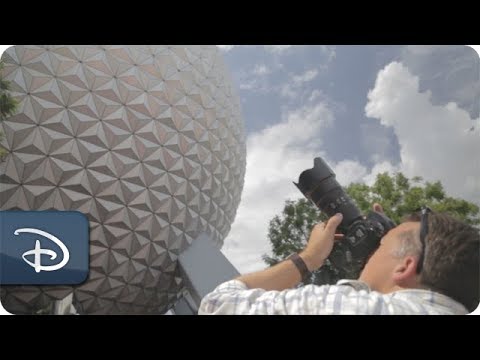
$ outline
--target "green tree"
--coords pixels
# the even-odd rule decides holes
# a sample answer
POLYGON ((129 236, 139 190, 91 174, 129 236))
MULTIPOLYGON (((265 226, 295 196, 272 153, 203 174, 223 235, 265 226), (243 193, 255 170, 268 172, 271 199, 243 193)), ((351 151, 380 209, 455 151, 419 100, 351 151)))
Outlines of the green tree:
MULTIPOLYGON (((420 177, 407 178, 400 172, 393 175, 386 173, 378 174, 375 183, 371 186, 360 183, 352 183, 345 190, 361 211, 365 214, 369 212, 374 202, 380 203, 383 207, 386 214, 397 223, 401 222, 403 217, 415 211, 422 205, 426 205, 438 212, 446 212, 467 223, 478 226, 480 223, 479 206, 462 199, 447 196, 440 181, 427 183, 420 177)), ((305 199, 300 199, 296 201, 287 200, 284 208, 281 214, 274 217, 269 224, 268 237, 272 247, 272 256, 263 255, 263 260, 271 266, 283 260, 292 253, 301 251, 306 245, 311 230, 316 223, 327 219, 326 215, 322 213, 310 202, 305 199)), ((313 275, 306 283, 331 284, 345 276, 341 269, 334 268, 327 260, 326 264, 313 275)))
POLYGON ((277 215, 270 221, 269 228, 269 239, 274 250, 274 257, 270 257, 266 255, 263 256, 264 261, 269 265, 273 265, 293 252, 297 252, 305 246, 308 240, 309 235, 312 228, 318 221, 321 215, 318 209, 305 199, 300 199, 296 201, 287 200, 281 215, 277 215))
MULTIPOLYGON (((4 66, 3 59, 0 59, 0 121, 4 120, 8 117, 13 115, 16 110, 18 105, 17 101, 13 98, 9 92, 10 88, 10 83, 3 78, 3 68, 4 66)), ((7 152, 0 144, 0 159, 4 159, 3 158, 7 152)), ((2 141, 5 135, 0 131, 0 141, 2 141)))
POLYGON ((426 182, 420 177, 416 176, 410 180, 404 176, 400 171, 394 175, 390 176, 388 173, 378 174, 375 182, 371 187, 367 185, 355 183, 351 184, 346 188, 346 192, 355 202, 361 211, 365 213, 371 209, 371 205, 375 202, 381 203, 387 215, 397 223, 400 223, 403 217, 417 210, 420 206, 425 205, 429 206, 433 210, 439 212, 447 212, 465 222, 472 225, 480 225, 479 207, 476 205, 463 199, 447 196, 440 181, 432 182, 426 182))

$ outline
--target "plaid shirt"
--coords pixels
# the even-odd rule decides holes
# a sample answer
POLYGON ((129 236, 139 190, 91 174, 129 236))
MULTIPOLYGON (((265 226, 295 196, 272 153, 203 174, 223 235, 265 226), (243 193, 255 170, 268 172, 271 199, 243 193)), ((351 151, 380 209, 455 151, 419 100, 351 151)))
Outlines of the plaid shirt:
POLYGON ((352 314, 368 314, 377 315, 390 314, 394 315, 401 314, 437 315, 456 314, 467 314, 468 312, 465 307, 447 296, 429 290, 415 289, 408 289, 385 294, 373 291, 365 283, 354 280, 341 280, 335 285, 307 285, 300 288, 277 291, 266 291, 262 289, 248 289, 243 282, 236 280, 231 280, 220 285, 212 292, 203 298, 199 310, 199 315, 217 315, 226 314, 239 315, 243 314, 274 315, 294 314, 303 315, 352 314))

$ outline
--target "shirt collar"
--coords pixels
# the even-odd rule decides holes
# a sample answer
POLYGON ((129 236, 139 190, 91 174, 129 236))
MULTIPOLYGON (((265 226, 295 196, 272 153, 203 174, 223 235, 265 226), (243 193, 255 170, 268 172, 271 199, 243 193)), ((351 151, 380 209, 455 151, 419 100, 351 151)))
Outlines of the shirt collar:
POLYGON ((391 293, 395 296, 400 296, 400 297, 413 295, 419 298, 428 303, 447 308, 451 310, 456 314, 468 314, 469 312, 464 305, 445 295, 428 289, 404 289, 391 293))
POLYGON ((371 290, 369 286, 366 283, 359 280, 346 279, 342 279, 337 282, 337 285, 344 285, 349 286, 353 288, 358 291, 363 290, 370 292, 371 290))
MULTIPOLYGON (((468 313, 467 309, 463 305, 449 297, 440 293, 427 289, 405 289, 403 290, 399 290, 390 294, 393 296, 398 296, 402 297, 405 296, 413 295, 429 303, 445 307, 451 309, 458 314, 464 314, 468 313)), ((371 290, 369 286, 364 282, 358 280, 346 279, 342 279, 337 282, 337 285, 344 285, 349 286, 353 288, 357 291, 364 290, 370 292, 371 290)))

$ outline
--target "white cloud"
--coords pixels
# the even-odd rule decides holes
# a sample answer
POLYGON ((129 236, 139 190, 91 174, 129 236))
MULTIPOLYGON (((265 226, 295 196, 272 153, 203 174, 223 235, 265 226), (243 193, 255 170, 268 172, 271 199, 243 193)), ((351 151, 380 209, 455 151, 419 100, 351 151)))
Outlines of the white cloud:
MULTIPOLYGON (((268 67, 264 64, 256 64, 253 70, 249 73, 244 73, 243 79, 240 84, 240 89, 266 93, 274 91, 278 92, 283 97, 294 99, 300 99, 311 91, 303 86, 305 84, 315 79, 320 72, 316 69, 310 69, 298 75, 289 74, 288 81, 281 85, 277 86, 272 86, 268 80, 264 75, 267 75, 282 68, 281 64, 275 64, 271 67, 268 67)), ((319 94, 312 94, 312 96, 316 96, 319 94)))
POLYGON ((447 193, 480 204, 480 119, 472 120, 467 112, 461 109, 454 103, 441 106, 432 105, 429 92, 419 93, 419 78, 412 75, 406 67, 397 62, 392 62, 379 72, 374 89, 368 93, 368 102, 365 109, 367 116, 379 119, 381 124, 393 128, 399 142, 401 162, 397 167, 409 177, 419 175, 430 181, 440 180, 444 186, 447 193), (473 125, 474 129, 470 131, 473 125))
POLYGON ((332 162, 332 168, 336 176, 336 180, 344 187, 348 186, 351 183, 364 183, 370 186, 374 183, 378 174, 386 172, 392 175, 398 171, 397 167, 386 161, 382 161, 374 165, 372 169, 369 170, 357 161, 351 160, 343 160, 335 164, 332 162))
MULTIPOLYGON (((280 54, 285 53, 293 47, 292 45, 265 45, 264 47, 266 50, 275 54, 280 54)), ((335 59, 336 55, 336 48, 335 46, 331 46, 321 45, 319 47, 323 53, 327 56, 327 61, 329 62, 334 59, 335 59)), ((302 47, 299 45, 294 46, 297 48, 302 47)))
POLYGON ((374 183, 378 174, 386 172, 392 175, 398 172, 398 167, 393 165, 388 161, 384 160, 384 161, 378 163, 373 166, 369 173, 364 176, 362 182, 370 186, 372 186, 374 183))
POLYGON ((240 82, 240 89, 245 90, 249 90, 260 93, 267 93, 271 92, 275 90, 275 86, 271 85, 272 79, 265 75, 268 75, 282 68, 282 65, 274 62, 268 65, 262 64, 256 64, 253 69, 243 70, 239 72, 240 82))
POLYGON ((273 53, 279 54, 283 53, 289 49, 293 45, 265 45, 264 48, 268 51, 272 52, 273 53))
POLYGON ((445 45, 409 45, 405 47, 407 48, 406 49, 412 53, 418 55, 423 55, 430 54, 439 50, 443 50, 449 47, 445 45))
POLYGON ((286 97, 292 99, 296 98, 298 94, 299 89, 298 88, 294 88, 291 84, 287 82, 280 87, 280 94, 282 97, 286 97))
POLYGON ((330 160, 325 152, 320 151, 323 131, 334 123, 332 108, 320 92, 313 92, 305 106, 287 114, 280 123, 250 135, 247 140, 247 167, 244 191, 234 224, 222 250, 232 263, 243 273, 259 270, 266 267, 260 256, 271 251, 268 240, 268 222, 282 211, 286 199, 293 200, 304 197, 293 184, 302 170, 313 167, 313 157, 322 156, 336 174, 338 182, 345 186, 352 182, 363 182, 372 186, 378 173, 403 171, 408 177, 419 175, 430 181, 441 180, 448 194, 480 203, 480 167, 478 154, 480 154, 480 120, 472 121, 464 110, 459 109, 453 102, 443 107, 432 105, 428 93, 419 93, 418 80, 402 64, 393 62, 379 72, 374 89, 368 93, 367 116, 377 118, 384 125, 392 128, 399 141, 401 162, 396 164, 386 161, 379 152, 371 155, 377 162, 373 169, 368 169, 357 161, 347 159, 336 163, 330 160), (469 130, 475 124, 474 132, 469 130))
MULTIPOLYGON (((296 74, 289 74, 288 79, 284 84, 277 87, 273 90, 277 90, 280 96, 293 100, 304 97, 310 90, 306 89, 304 85, 314 80, 320 74, 324 73, 329 69, 329 65, 336 56, 336 48, 333 46, 320 46, 321 51, 326 55, 322 62, 314 68, 306 70, 304 73, 295 75, 296 74)), ((286 50, 291 46, 276 46, 281 48, 274 51, 286 50)), ((266 46, 267 50, 272 51, 272 46, 266 46)))
POLYGON ((271 71, 266 65, 262 64, 257 64, 254 69, 253 72, 253 74, 258 75, 266 75, 270 73, 271 71))
POLYGON ((261 255, 270 252, 270 247, 267 236, 268 230, 268 223, 273 217, 281 212, 286 199, 296 199, 303 196, 294 185, 292 181, 297 181, 300 172, 313 166, 313 157, 325 155, 312 149, 319 145, 321 131, 333 124, 333 116, 330 110, 322 103, 308 105, 287 114, 282 122, 250 135, 247 140, 247 166, 242 200, 238 209, 235 221, 222 249, 227 258, 243 273, 261 269, 266 266, 261 259, 261 255))
POLYGON ((312 81, 318 74, 318 70, 314 69, 309 69, 311 70, 308 70, 304 73, 300 75, 293 76, 293 78, 292 78, 295 84, 300 85, 301 85, 304 83, 312 81))
POLYGON ((312 102, 319 99, 323 97, 324 94, 322 90, 318 89, 315 89, 311 94, 309 98, 309 101, 313 101, 312 102))
POLYGON ((236 46, 234 45, 217 45, 218 48, 220 48, 220 50, 227 52, 231 50, 236 46))
POLYGON ((239 87, 243 90, 251 90, 255 88, 256 88, 257 84, 256 80, 254 79, 244 82, 240 83, 239 87))
POLYGON ((335 46, 329 46, 323 45, 321 46, 320 46, 322 50, 327 56, 327 64, 336 58, 336 50, 335 46))
POLYGON ((402 64, 408 68, 410 73, 420 77, 420 89, 432 89, 433 96, 431 100, 434 105, 444 105, 449 102, 453 101, 461 108, 469 112, 471 118, 479 117, 480 108, 478 99, 480 98, 480 83, 478 79, 478 55, 470 47, 459 45, 437 45, 435 46, 405 46, 400 53, 402 64))
POLYGON ((347 160, 343 160, 336 165, 333 170, 336 175, 336 180, 343 186, 347 186, 353 182, 363 182, 363 178, 367 175, 367 169, 357 161, 347 160))
MULTIPOLYGON (((304 88, 303 85, 315 79, 319 73, 317 69, 310 69, 299 75, 295 75, 291 74, 289 77, 289 80, 278 88, 279 94, 283 97, 291 99, 297 99, 303 97, 308 91, 308 89, 304 88)), ((310 99, 317 97, 320 94, 315 92, 311 94, 310 99)))
POLYGON ((348 160, 341 161, 337 164, 330 160, 325 152, 319 150, 322 143, 322 134, 326 128, 331 127, 334 122, 334 115, 326 102, 320 101, 315 103, 309 102, 305 106, 287 113, 281 122, 250 135, 247 140, 247 165, 244 188, 240 205, 236 217, 229 234, 225 241, 222 251, 238 270, 244 274, 267 267, 261 258, 264 253, 270 253, 270 244, 268 240, 268 222, 283 210, 285 200, 290 199, 294 200, 304 197, 299 190, 294 186, 293 181, 297 181, 300 174, 303 170, 313 167, 313 158, 320 156, 331 166, 341 184, 345 186, 352 182, 358 182, 372 176, 365 167, 356 161, 348 160))

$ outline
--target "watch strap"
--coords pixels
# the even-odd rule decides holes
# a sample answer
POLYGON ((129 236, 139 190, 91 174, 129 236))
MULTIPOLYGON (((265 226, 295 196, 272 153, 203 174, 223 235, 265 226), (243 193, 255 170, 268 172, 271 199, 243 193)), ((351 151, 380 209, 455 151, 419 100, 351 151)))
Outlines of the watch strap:
POLYGON ((287 259, 292 261, 295 265, 300 273, 303 282, 311 276, 311 273, 308 268, 304 260, 296 253, 290 255, 287 259))

